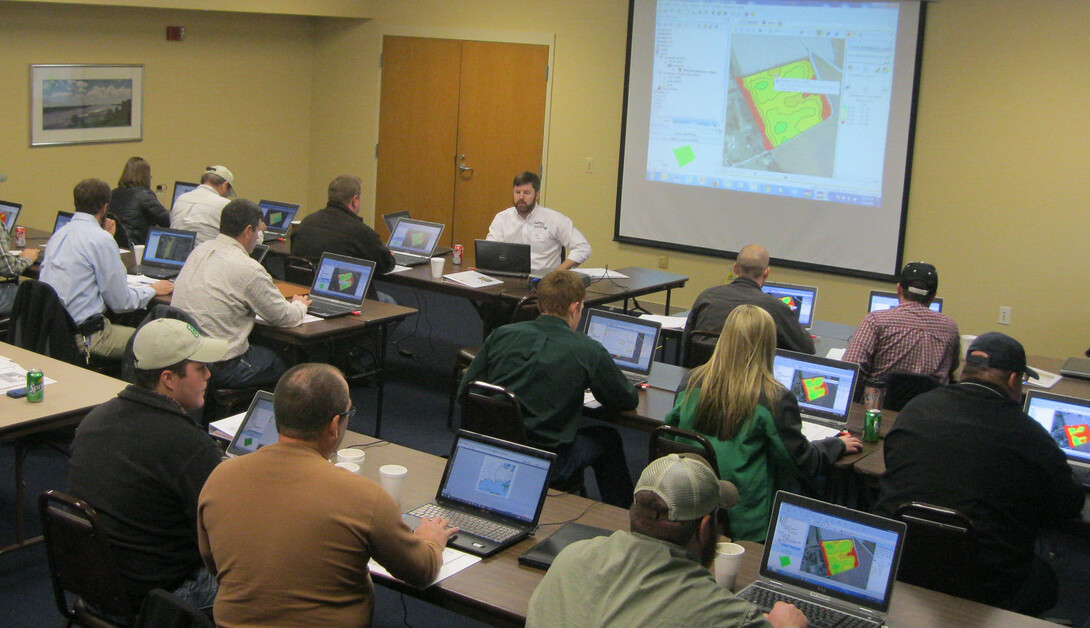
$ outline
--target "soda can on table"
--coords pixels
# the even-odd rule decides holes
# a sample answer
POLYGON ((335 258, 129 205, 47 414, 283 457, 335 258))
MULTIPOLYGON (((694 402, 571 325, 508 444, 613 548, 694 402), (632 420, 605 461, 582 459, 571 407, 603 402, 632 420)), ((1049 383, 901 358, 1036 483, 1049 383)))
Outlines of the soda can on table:
POLYGON ((26 247, 26 230, 23 226, 18 226, 14 228, 14 239, 13 248, 22 248, 26 247))
POLYGON ((27 400, 32 403, 36 403, 44 401, 44 375, 41 369, 31 369, 27 371, 27 400))
POLYGON ((464 250, 463 245, 459 244, 454 244, 452 251, 452 264, 457 265, 461 265, 462 263, 464 250))
POLYGON ((881 410, 866 410, 864 417, 864 429, 863 440, 866 442, 878 442, 881 428, 881 410))

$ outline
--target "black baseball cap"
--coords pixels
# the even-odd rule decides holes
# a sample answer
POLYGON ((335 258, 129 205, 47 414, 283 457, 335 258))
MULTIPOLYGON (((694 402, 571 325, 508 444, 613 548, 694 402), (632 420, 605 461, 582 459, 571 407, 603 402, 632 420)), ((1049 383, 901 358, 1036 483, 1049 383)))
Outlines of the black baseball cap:
POLYGON ((1018 341, 1007 335, 999 332, 988 332, 977 337, 970 345, 965 358, 966 362, 993 368, 1024 374, 1035 379, 1039 378, 1038 374, 1032 369, 1027 366, 1026 354, 1023 347, 1018 341), (985 355, 974 355, 976 351, 985 355))
POLYGON ((907 291, 920 296, 932 296, 937 292, 938 284, 938 276, 934 265, 922 262, 909 262, 904 267, 900 276, 900 284, 907 291))

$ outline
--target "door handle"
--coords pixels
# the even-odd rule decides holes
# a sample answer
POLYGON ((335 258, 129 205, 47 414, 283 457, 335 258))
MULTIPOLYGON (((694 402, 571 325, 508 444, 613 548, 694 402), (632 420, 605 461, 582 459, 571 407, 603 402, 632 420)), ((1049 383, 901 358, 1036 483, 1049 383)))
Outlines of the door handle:
POLYGON ((458 167, 459 171, 464 173, 467 172, 472 172, 474 168, 466 166, 464 163, 458 165, 458 167))

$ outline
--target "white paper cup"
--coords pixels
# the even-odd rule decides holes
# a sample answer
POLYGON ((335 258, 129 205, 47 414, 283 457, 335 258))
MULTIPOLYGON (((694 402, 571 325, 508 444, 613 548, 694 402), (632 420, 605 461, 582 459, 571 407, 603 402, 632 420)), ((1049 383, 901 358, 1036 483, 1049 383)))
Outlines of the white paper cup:
POLYGON ((385 465, 379 468, 380 480, 380 485, 395 501, 400 502, 401 491, 408 469, 401 465, 385 465))
POLYGON ((745 550, 741 545, 729 542, 721 542, 717 544, 714 565, 714 574, 716 582, 727 589, 733 591, 740 568, 745 550))
POLYGON ((360 473, 360 467, 358 464, 351 462, 338 462, 334 465, 353 473, 360 473))
POLYGON ((347 448, 338 450, 336 458, 337 458, 337 462, 346 462, 358 464, 362 464, 365 458, 365 452, 359 449, 347 448))
POLYGON ((141 264, 142 260, 145 250, 145 245, 138 244, 132 247, 135 261, 136 264, 141 264))
POLYGON ((439 279, 442 277, 445 265, 445 258, 437 256, 430 259, 431 271, 431 275, 433 279, 439 279))

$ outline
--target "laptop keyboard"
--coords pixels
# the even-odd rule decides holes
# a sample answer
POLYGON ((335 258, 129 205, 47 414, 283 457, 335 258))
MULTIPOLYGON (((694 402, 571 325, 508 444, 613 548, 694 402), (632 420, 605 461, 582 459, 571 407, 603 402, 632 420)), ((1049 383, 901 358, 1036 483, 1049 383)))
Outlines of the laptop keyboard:
POLYGON ((769 612, 777 601, 784 601, 797 607, 808 619, 810 626, 817 628, 880 628, 880 622, 851 615, 835 609, 819 605, 809 601, 758 585, 753 585, 741 591, 737 595, 759 607, 764 612, 769 612))
POLYGON ((1090 468, 1072 465, 1071 467, 1075 480, 1085 489, 1090 490, 1090 468))
POLYGON ((308 313, 317 316, 325 316, 327 317, 335 315, 344 314, 354 311, 353 308, 333 304, 314 301, 308 308, 308 313))
POLYGON ((393 256, 397 265, 407 266, 418 265, 427 261, 429 258, 413 255, 403 254, 405 253, 392 252, 393 256))
POLYGON ((519 534, 520 530, 490 520, 465 513, 444 508, 436 504, 430 503, 419 507, 408 513, 419 518, 426 518, 437 517, 450 519, 450 525, 455 526, 468 533, 488 540, 494 543, 501 543, 519 534))

